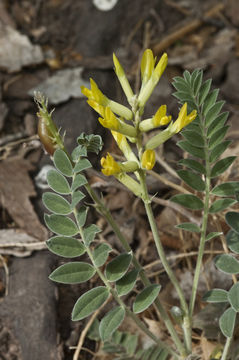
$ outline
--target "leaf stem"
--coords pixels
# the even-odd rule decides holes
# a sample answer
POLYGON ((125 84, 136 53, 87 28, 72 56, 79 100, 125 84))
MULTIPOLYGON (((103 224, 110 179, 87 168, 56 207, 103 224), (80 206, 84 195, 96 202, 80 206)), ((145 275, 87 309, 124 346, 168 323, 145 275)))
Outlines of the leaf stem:
POLYGON ((232 341, 232 337, 227 337, 227 338, 224 348, 223 353, 221 359, 222 360, 226 360, 227 358, 228 352, 232 341))

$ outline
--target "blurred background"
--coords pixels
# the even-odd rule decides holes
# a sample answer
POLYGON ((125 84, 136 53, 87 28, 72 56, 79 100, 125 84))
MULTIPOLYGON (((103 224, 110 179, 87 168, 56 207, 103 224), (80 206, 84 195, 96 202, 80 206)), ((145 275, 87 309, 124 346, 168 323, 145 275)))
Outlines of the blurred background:
MULTIPOLYGON (((66 131, 66 146, 71 150, 76 144, 76 138, 81 132, 101 134, 105 143, 103 154, 108 151, 117 152, 115 145, 98 123, 96 114, 90 109, 81 93, 80 85, 89 86, 89 77, 94 78, 101 90, 112 99, 127 104, 113 70, 112 53, 115 52, 123 66, 136 93, 140 83, 140 60, 144 49, 151 48, 158 59, 164 52, 168 53, 169 65, 149 101, 144 117, 152 116, 161 104, 167 104, 169 112, 175 119, 179 106, 176 99, 172 96, 173 88, 170 83, 174 76, 181 76, 184 70, 204 69, 204 79, 212 78, 214 87, 220 87, 221 91, 219 97, 227 101, 223 111, 230 111, 229 121, 232 126, 227 136, 238 141, 239 83, 239 0, 23 0, 0 0, 0 255, 0 359, 5 360, 67 360, 73 357, 84 323, 71 323, 70 316, 73 304, 89 283, 76 287, 56 286, 48 280, 48 275, 60 260, 44 249, 48 233, 43 223, 43 208, 40 197, 46 187, 46 172, 51 163, 49 156, 45 155, 37 136, 37 107, 33 100, 34 91, 39 90, 48 97, 50 109, 55 108, 53 118, 62 132, 66 131)), ((143 208, 129 194, 95 171, 89 174, 91 182, 96 189, 105 192, 108 205, 124 230, 139 257, 146 265, 154 261, 156 257, 152 243, 152 238, 145 220, 143 208)), ((158 169, 163 181, 149 179, 150 190, 166 198, 171 189, 167 180, 177 183, 178 179, 173 179, 173 171, 179 158, 183 156, 176 144, 179 136, 167 142, 158 152, 158 169)), ((195 250, 196 239, 191 239, 186 244, 171 230, 172 218, 176 218, 172 208, 166 209, 163 202, 155 205, 157 220, 161 225, 162 239, 170 254, 176 254, 180 250, 188 251, 195 250)), ((179 260, 174 264, 179 266, 178 275, 185 287, 190 289, 191 279, 190 270, 191 260, 179 260)), ((93 359, 98 347, 91 340, 85 339, 84 346, 78 359, 93 359)), ((102 236, 121 250, 111 231, 100 217, 92 214, 103 231, 102 236)), ((177 301, 170 292, 171 288, 167 286, 162 296, 166 303, 177 301)), ((148 269, 154 273, 160 272, 160 264, 148 269)), ((93 163, 99 170, 99 158, 92 158, 93 163)), ((239 151, 236 141, 232 151, 236 156, 239 151)), ((230 179, 238 177, 235 169, 230 179)), ((207 288, 202 282, 202 292, 207 288)), ((209 269, 206 276, 212 277, 209 269)), ((146 315, 153 321, 152 314, 146 315)), ((108 356, 100 354, 102 359, 108 356)))

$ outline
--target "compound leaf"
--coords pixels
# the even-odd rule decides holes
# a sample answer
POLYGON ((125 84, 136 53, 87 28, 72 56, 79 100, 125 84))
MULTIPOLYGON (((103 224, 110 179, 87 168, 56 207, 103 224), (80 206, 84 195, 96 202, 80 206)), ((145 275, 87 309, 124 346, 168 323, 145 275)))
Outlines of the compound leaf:
POLYGON ((214 187, 212 191, 211 190, 211 194, 218 196, 222 196, 220 197, 227 196, 234 196, 236 191, 239 190, 239 182, 235 182, 237 181, 233 182, 229 182, 223 183, 214 187))
POLYGON ((78 233, 78 229, 75 223, 69 218, 62 215, 58 215, 54 214, 50 215, 45 214, 44 218, 47 226, 51 231, 59 235, 68 236, 73 236, 77 234, 78 233))
POLYGON ((188 185, 195 190, 200 191, 204 191, 205 189, 205 183, 198 174, 195 174, 194 172, 187 170, 178 170, 177 172, 180 178, 188 185))
POLYGON ((60 194, 70 194, 71 190, 68 182, 64 176, 56 170, 54 169, 47 171, 47 180, 48 184, 52 190, 53 189, 56 192, 60 194))
POLYGON ((231 206, 235 204, 237 201, 233 199, 227 198, 223 199, 220 199, 213 202, 209 209, 209 212, 212 213, 216 213, 222 211, 231 206))
POLYGON ((73 168, 70 160, 64 151, 60 149, 57 149, 54 153, 54 158, 53 158, 55 166, 62 174, 69 177, 73 175, 73 168))
POLYGON ((220 175, 228 169, 231 164, 235 161, 236 157, 237 156, 231 156, 220 160, 214 165, 211 171, 211 178, 212 178, 216 177, 220 175))
POLYGON ((133 305, 133 311, 134 313, 138 313, 142 312, 150 306, 155 300, 156 299, 161 288, 161 285, 153 284, 151 285, 150 285, 145 288, 137 295, 133 305))
POLYGON ((106 276, 109 281, 116 281, 122 278, 126 272, 127 271, 132 259, 132 255, 129 253, 124 253, 122 254, 121 254, 108 263, 106 267, 106 276))
POLYGON ((84 282, 88 280, 94 275, 96 270, 95 270, 93 266, 87 263, 81 262, 71 262, 63 265, 59 267, 50 274, 49 278, 54 281, 57 282, 67 284, 75 284, 84 282))
POLYGON ((137 269, 133 269, 126 274, 119 280, 116 283, 116 289, 119 296, 122 296, 127 294, 134 288, 137 278, 139 272, 137 269))
POLYGON ((101 320, 99 328, 100 338, 101 336, 102 341, 104 341, 110 338, 120 325, 124 319, 125 315, 125 309, 119 306, 110 311, 105 317, 101 320))
POLYGON ((230 308, 226 310, 220 318, 219 321, 219 325, 222 332, 225 337, 227 337, 231 338, 233 335, 234 328, 235 324, 236 314, 235 310, 231 308, 230 308))
POLYGON ((229 274, 238 274, 239 272, 239 262, 232 256, 227 254, 223 254, 218 256, 217 256, 214 261, 217 268, 223 272, 229 274))
POLYGON ((93 255, 94 262, 96 267, 99 267, 103 265, 106 261, 109 253, 112 249, 107 243, 102 243, 98 245, 94 248, 93 255))
POLYGON ((214 303, 228 302, 228 295, 227 291, 220 289, 213 289, 209 291, 204 295, 202 300, 207 302, 214 303))
POLYGON ((189 194, 179 194, 174 196, 169 200, 187 208, 194 210, 199 210, 203 209, 204 205, 201 199, 200 200, 197 196, 189 194))
POLYGON ((225 217, 227 224, 237 233, 239 233, 239 213, 237 212, 228 212, 225 217))
POLYGON ((84 245, 80 242, 80 240, 70 237, 57 236, 51 238, 46 241, 47 246, 50 251, 60 256, 68 258, 72 258, 80 256, 85 253, 86 250, 84 245))
POLYGON ((71 207, 68 201, 61 196, 57 194, 50 192, 45 192, 43 195, 42 199, 45 206, 48 210, 56 214, 66 215, 71 213, 71 207))

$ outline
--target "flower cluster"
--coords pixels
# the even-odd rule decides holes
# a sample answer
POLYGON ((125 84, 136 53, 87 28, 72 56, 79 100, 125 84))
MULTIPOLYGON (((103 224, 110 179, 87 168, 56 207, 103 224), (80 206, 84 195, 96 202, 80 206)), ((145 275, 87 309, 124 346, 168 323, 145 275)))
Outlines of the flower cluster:
POLYGON ((113 175, 129 187, 133 186, 133 192, 138 193, 138 182, 125 173, 134 172, 137 179, 137 171, 151 170, 155 164, 155 154, 154 149, 180 131, 197 117, 196 109, 187 115, 187 102, 183 105, 179 112, 178 118, 173 123, 171 115, 167 115, 167 109, 166 105, 161 105, 153 117, 146 119, 142 119, 145 105, 163 73, 167 65, 167 55, 165 52, 156 65, 156 59, 150 49, 146 49, 143 55, 141 63, 141 86, 139 94, 134 94, 128 80, 124 70, 114 53, 113 60, 116 74, 130 106, 129 108, 114 101, 105 96, 98 87, 94 80, 90 80, 91 89, 82 86, 82 92, 88 99, 88 103, 100 116, 98 120, 102 126, 110 130, 117 144, 127 160, 126 162, 116 162, 113 157, 109 154, 101 159, 102 171, 104 175, 108 176, 113 175), (164 130, 160 131, 154 136, 143 146, 143 133, 160 127, 167 126, 164 130), (129 143, 135 143, 138 150, 138 156, 135 155, 129 143))

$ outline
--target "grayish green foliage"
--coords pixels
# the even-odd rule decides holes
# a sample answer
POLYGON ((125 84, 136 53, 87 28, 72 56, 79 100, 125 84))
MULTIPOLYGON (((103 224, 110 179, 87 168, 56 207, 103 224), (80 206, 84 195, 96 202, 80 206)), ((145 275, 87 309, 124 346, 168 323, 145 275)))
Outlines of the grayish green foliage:
POLYGON ((217 256, 215 259, 215 264, 219 270, 229 274, 238 274, 239 272, 239 263, 236 258, 228 254, 224 254, 217 256))
POLYGON ((177 228, 182 229, 186 231, 194 232, 199 233, 201 232, 201 230, 198 225, 197 225, 193 223, 188 222, 186 223, 182 223, 175 226, 177 228))
POLYGON ((96 246, 93 252, 93 257, 95 265, 95 266, 99 267, 103 265, 106 261, 108 257, 109 252, 112 250, 111 246, 106 243, 101 243, 96 246))
POLYGON ((150 285, 145 288, 137 295, 133 305, 133 309, 134 313, 138 313, 142 312, 150 306, 155 300, 156 299, 161 288, 161 285, 153 284, 151 285, 150 285))
POLYGON ((118 328, 124 319, 125 315, 125 309, 119 306, 112 310, 101 320, 99 328, 99 333, 102 340, 103 341, 109 339, 118 328))
POLYGON ((77 239, 70 237, 56 236, 47 240, 46 243, 49 250, 55 254, 67 258, 72 258, 80 256, 84 254, 86 250, 85 246, 81 243, 79 239, 77 239))
POLYGON ((225 337, 230 337, 230 339, 233 335, 234 328, 235 324, 236 314, 235 310, 231 308, 230 308, 226 310, 220 318, 219 321, 219 325, 222 332, 225 337))
POLYGON ((203 296, 203 301, 214 303, 228 302, 228 295, 227 291, 220 289, 213 289, 209 291, 203 296))
POLYGON ((137 269, 133 269, 124 275, 121 279, 116 282, 116 289, 119 296, 122 296, 127 294, 134 288, 137 278, 139 272, 137 269))
POLYGON ((70 194, 71 190, 68 182, 64 176, 56 170, 53 169, 48 171, 47 176, 48 185, 52 188, 51 189, 60 194, 70 194))
POLYGON ((66 176, 71 177, 73 173, 73 168, 71 162, 69 158, 63 150, 59 149, 57 149, 54 153, 53 161, 54 161, 55 166, 62 174, 66 176))
POLYGON ((132 254, 130 253, 124 253, 119 255, 107 264, 105 273, 108 280, 112 282, 115 281, 116 281, 122 278, 128 269, 129 266, 132 260, 132 254))
POLYGON ((50 274, 49 278, 54 281, 57 282, 67 284, 78 284, 84 282, 88 280, 95 274, 95 270, 93 266, 87 263, 81 262, 71 262, 63 265, 59 267, 50 274))
POLYGON ((173 196, 170 200, 180 205, 193 210, 199 210, 203 209, 203 204, 202 200, 197 197, 197 196, 189 194, 180 194, 173 196))

